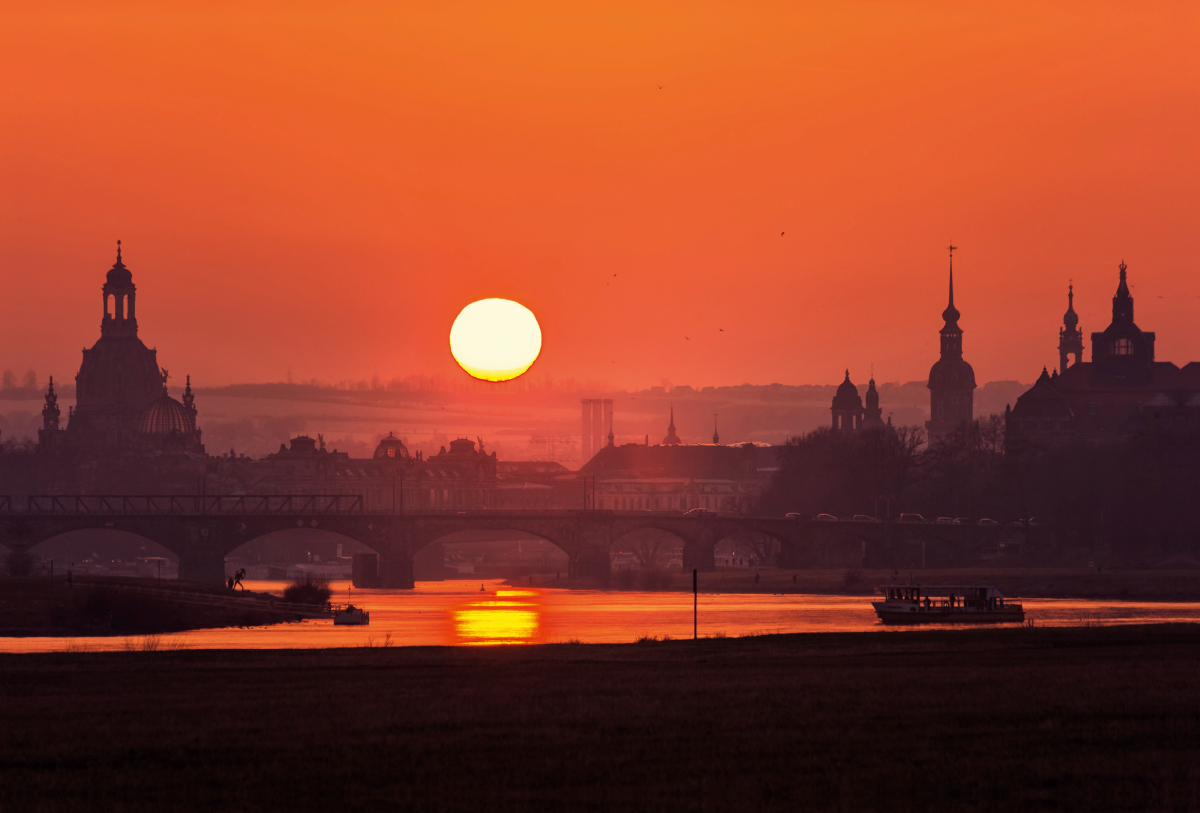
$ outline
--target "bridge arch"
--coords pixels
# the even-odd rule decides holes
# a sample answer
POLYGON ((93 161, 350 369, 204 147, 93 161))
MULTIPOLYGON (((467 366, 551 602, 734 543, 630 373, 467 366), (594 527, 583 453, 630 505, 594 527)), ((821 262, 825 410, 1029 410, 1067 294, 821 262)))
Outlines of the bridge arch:
POLYGON ((538 572, 571 573, 571 555, 552 534, 525 529, 508 529, 494 528, 484 529, 464 528, 459 530, 445 529, 446 533, 432 531, 413 540, 410 551, 414 564, 414 580, 422 580, 422 574, 436 567, 438 578, 455 578, 454 571, 465 577, 473 577, 478 572, 487 573, 488 558, 506 550, 508 559, 505 571, 510 577, 529 575, 538 572), (516 552, 511 551, 512 543, 516 543, 516 552), (483 565, 482 571, 475 570, 477 565, 483 565))
POLYGON ((235 538, 232 542, 241 542, 223 553, 227 575, 239 568, 246 568, 251 579, 272 579, 289 578, 288 574, 307 569, 319 575, 323 566, 351 558, 358 553, 380 554, 378 550, 358 538, 339 529, 320 527, 281 527, 258 534, 243 540, 235 538))

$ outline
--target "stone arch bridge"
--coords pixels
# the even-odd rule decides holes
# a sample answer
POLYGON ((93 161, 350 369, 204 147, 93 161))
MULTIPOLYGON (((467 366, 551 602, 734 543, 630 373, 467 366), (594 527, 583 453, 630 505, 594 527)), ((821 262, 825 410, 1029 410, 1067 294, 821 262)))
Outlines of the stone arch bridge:
POLYGON ((364 510, 361 495, 138 496, 58 495, 54 496, 0 496, 0 544, 17 551, 68 532, 91 529, 112 529, 136 534, 160 544, 180 559, 180 578, 223 583, 225 557, 242 545, 268 533, 298 528, 318 529, 349 537, 378 553, 385 587, 413 588, 413 556, 424 546, 462 530, 520 531, 549 541, 568 554, 570 575, 609 581, 611 543, 637 530, 658 529, 682 539, 684 569, 715 570, 714 550, 719 542, 741 532, 757 532, 779 542, 781 567, 802 567, 820 564, 892 566, 887 553, 930 541, 966 552, 994 537, 996 530, 988 527, 822 521, 710 513, 685 515, 673 512, 576 510, 373 513, 364 510))

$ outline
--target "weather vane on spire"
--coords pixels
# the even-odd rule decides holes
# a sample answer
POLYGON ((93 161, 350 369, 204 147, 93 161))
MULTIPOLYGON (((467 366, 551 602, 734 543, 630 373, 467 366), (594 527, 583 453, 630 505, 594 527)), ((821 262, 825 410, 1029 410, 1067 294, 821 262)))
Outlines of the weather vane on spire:
POLYGON ((118 251, 117 256, 118 262, 121 258, 121 241, 119 238, 117 241, 117 245, 118 251))
POLYGON ((951 244, 948 248, 949 248, 949 254, 951 262, 953 257, 953 252, 959 248, 951 244))

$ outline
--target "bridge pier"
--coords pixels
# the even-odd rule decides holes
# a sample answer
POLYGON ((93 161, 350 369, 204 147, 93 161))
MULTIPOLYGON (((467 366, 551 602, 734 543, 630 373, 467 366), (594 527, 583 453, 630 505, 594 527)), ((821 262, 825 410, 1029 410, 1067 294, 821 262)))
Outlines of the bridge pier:
POLYGON ((414 564, 412 559, 398 555, 380 556, 379 565, 380 586, 384 589, 415 589, 414 570, 414 564))
POLYGON ((569 556, 568 572, 571 578, 595 579, 604 587, 608 586, 611 575, 611 562, 608 548, 584 548, 575 554, 569 556))
MULTIPOLYGON (((222 584, 226 582, 225 563, 225 549, 228 545, 228 538, 222 543, 222 537, 233 538, 233 529, 230 522, 186 522, 176 535, 177 544, 160 543, 179 556, 179 580, 222 584)), ((159 542, 146 531, 141 534, 159 542)))
POLYGON ((682 566, 685 573, 694 569, 700 572, 716 572, 715 555, 715 543, 710 545, 685 541, 682 553, 682 566))

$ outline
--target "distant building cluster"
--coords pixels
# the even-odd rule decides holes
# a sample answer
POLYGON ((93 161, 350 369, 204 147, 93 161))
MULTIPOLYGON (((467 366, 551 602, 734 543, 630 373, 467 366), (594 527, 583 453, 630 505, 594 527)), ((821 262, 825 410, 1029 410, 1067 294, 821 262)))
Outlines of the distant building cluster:
POLYGON ((1134 321, 1134 301, 1127 282, 1127 267, 1123 261, 1119 267, 1119 281, 1112 303, 1112 320, 1105 330, 1091 334, 1092 354, 1090 363, 1083 361, 1083 333, 1073 304, 1073 285, 1068 288, 1068 305, 1060 332, 1058 369, 1048 373, 1045 368, 1032 388, 1018 398, 1015 405, 1006 412, 1006 439, 1010 446, 1026 444, 1057 448, 1074 441, 1093 443, 1146 435, 1179 435, 1200 433, 1200 362, 1190 362, 1181 368, 1172 363, 1155 360, 1155 333, 1141 330, 1134 321))
MULTIPOLYGON (((583 468, 575 473, 556 463, 499 460, 485 451, 482 439, 457 438, 433 456, 411 455, 401 438, 389 433, 365 460, 326 447, 322 437, 297 436, 264 458, 206 452, 189 375, 178 401, 169 394, 169 375, 138 335, 136 288, 118 245, 117 257, 102 286, 100 338, 84 354, 76 380, 76 403, 63 422, 52 378, 47 388, 37 446, 43 460, 74 460, 72 471, 100 471, 90 482, 66 481, 63 467, 43 466, 33 489, 96 491, 115 481, 107 474, 133 461, 154 474, 147 480, 155 490, 243 494, 362 494, 368 510, 436 510, 588 508, 623 510, 741 510, 750 506, 778 467, 777 448, 764 444, 721 445, 715 415, 711 444, 685 444, 676 428, 673 407, 662 441, 616 444, 613 399, 583 399, 581 406, 583 468)), ((1059 368, 1042 376, 1005 414, 1007 443, 1061 445, 1076 440, 1099 442, 1142 433, 1195 432, 1200 429, 1200 361, 1181 367, 1155 359, 1155 334, 1141 330, 1133 320, 1133 303, 1122 262, 1109 327, 1091 335, 1092 361, 1083 361, 1084 344, 1071 285, 1059 340, 1059 368)), ((975 374, 964 356, 960 313, 955 306, 951 248, 948 303, 942 314, 939 357, 929 372, 930 417, 925 426, 933 443, 973 422, 975 374)), ((869 379, 863 400, 848 370, 831 403, 831 431, 846 434, 891 430, 891 418, 885 420, 874 378, 869 379)))

